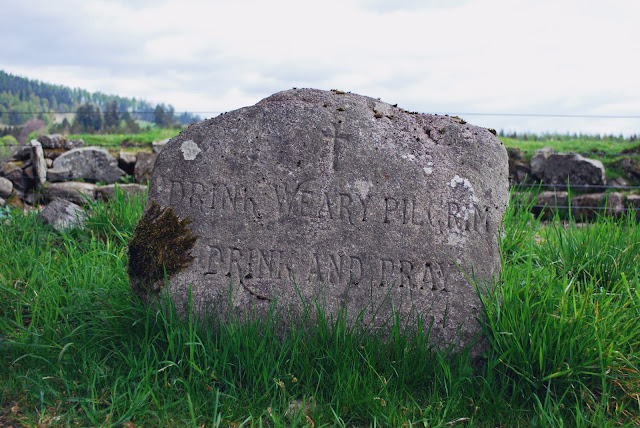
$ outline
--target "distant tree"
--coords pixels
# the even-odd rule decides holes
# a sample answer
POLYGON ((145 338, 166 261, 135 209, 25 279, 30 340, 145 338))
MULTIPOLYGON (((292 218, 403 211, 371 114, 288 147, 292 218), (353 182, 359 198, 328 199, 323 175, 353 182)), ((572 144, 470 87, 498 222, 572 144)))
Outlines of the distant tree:
POLYGON ((165 127, 179 126, 179 125, 174 115, 175 111, 174 107, 170 105, 168 107, 163 104, 157 104, 154 110, 154 122, 157 126, 161 127, 165 127))
POLYGON ((116 131, 120 124, 120 119, 118 111, 118 102, 114 100, 108 103, 107 103, 104 115, 104 126, 105 130, 109 131, 114 132, 116 131))
POLYGON ((98 107, 91 103, 87 103, 78 107, 74 123, 72 128, 72 132, 81 132, 94 133, 98 131, 102 128, 103 122, 101 111, 98 107))
POLYGON ((189 124, 200 122, 202 119, 198 116, 191 113, 185 112, 176 117, 176 119, 181 125, 191 125, 189 124))
POLYGON ((155 106, 154 113, 154 122, 156 125, 161 127, 164 126, 165 120, 165 111, 163 107, 159 104, 155 106))
POLYGON ((65 117, 61 123, 56 123, 50 126, 49 131, 49 133, 51 133, 70 134, 71 126, 67 118, 65 117))
POLYGON ((137 122, 133 119, 132 115, 127 111, 122 112, 122 119, 125 123, 125 132, 130 133, 139 133, 140 131, 140 127, 137 122))
POLYGON ((28 139, 30 134, 37 132, 42 131, 46 129, 46 125, 43 120, 35 119, 31 119, 23 126, 17 138, 20 144, 25 144, 28 139))

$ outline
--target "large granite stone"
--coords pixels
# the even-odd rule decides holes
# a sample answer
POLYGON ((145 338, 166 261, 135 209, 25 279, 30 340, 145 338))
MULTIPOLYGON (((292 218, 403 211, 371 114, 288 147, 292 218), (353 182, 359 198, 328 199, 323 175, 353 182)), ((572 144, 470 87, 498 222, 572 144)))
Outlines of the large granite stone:
POLYGON ((346 308, 349 323, 360 314, 369 328, 384 330, 394 309, 409 329, 415 327, 418 314, 431 329, 431 342, 440 344, 468 345, 480 330, 476 319, 481 316, 481 304, 475 288, 464 273, 491 282, 501 271, 498 239, 508 198, 508 162, 505 148, 489 130, 470 125, 457 118, 411 113, 372 98, 351 94, 306 89, 280 92, 256 104, 189 127, 168 143, 155 161, 145 214, 129 246, 131 287, 147 301, 155 301, 165 282, 159 275, 151 275, 142 261, 169 260, 176 241, 175 257, 182 257, 183 265, 169 271, 169 292, 180 314, 185 314, 192 290, 194 308, 199 314, 226 313, 230 309, 239 314, 264 316, 271 304, 288 309, 293 318, 298 320, 304 304, 318 304, 331 316, 346 308), (180 219, 191 221, 189 232, 198 237, 188 259, 182 251, 190 241, 186 233, 171 234, 186 224, 171 219, 171 211, 180 219), (168 209, 162 216, 157 206, 168 209))
POLYGON ((70 179, 74 180, 78 179, 82 179, 93 182, 98 181, 109 183, 117 182, 121 176, 125 175, 124 171, 118 167, 118 160, 105 149, 94 147, 81 148, 73 149, 62 154, 53 161, 53 168, 68 168, 71 172, 70 179))

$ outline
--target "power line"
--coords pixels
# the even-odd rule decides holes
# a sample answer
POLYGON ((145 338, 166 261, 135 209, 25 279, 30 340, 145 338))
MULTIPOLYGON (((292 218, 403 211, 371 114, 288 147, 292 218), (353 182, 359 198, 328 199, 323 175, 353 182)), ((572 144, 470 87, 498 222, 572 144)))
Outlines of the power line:
MULTIPOLYGON (((15 114, 77 114, 77 111, 7 111, 4 113, 15 114)), ((178 112, 174 111, 173 114, 194 114, 217 113, 224 113, 221 111, 194 111, 196 112, 188 111, 180 111, 178 112)), ((134 114, 153 114, 156 112, 152 110, 148 111, 119 111, 116 113, 121 114, 125 113, 134 114)), ((168 111, 164 111, 163 114, 171 114, 172 112, 168 111)))
POLYGON ((515 183, 511 184, 511 187, 518 188, 518 187, 525 188, 551 188, 555 190, 568 189, 596 190, 601 189, 605 190, 608 189, 614 189, 622 191, 640 189, 640 186, 621 186, 599 185, 584 185, 548 184, 537 182, 539 183, 515 183))
MULTIPOLYGON (((576 118, 599 119, 640 119, 640 115, 602 115, 580 114, 564 114, 542 113, 500 113, 490 112, 486 113, 478 112, 462 112, 458 113, 446 112, 440 112, 434 114, 454 116, 482 116, 505 117, 534 117, 557 118, 576 118)), ((76 114, 78 111, 8 111, 5 113, 22 114, 76 114)), ((203 114, 212 113, 217 114, 224 113, 224 111, 215 111, 174 111, 173 114, 203 114)), ((131 114, 154 114, 156 111, 150 110, 148 111, 117 111, 118 114, 128 113, 131 114)), ((164 114, 171 113, 165 110, 164 114)))
POLYGON ((509 117, 537 117, 560 118, 580 118, 603 119, 640 119, 640 115, 601 115, 579 114, 563 114, 541 113, 488 113, 468 112, 463 113, 448 113, 449 115, 468 116, 486 116, 509 117))

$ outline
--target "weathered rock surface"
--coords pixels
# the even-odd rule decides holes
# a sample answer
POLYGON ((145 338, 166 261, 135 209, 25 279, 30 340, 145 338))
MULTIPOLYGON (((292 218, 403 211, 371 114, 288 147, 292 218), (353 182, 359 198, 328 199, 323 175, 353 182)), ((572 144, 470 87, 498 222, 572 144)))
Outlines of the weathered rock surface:
POLYGON ((41 143, 37 140, 33 140, 30 142, 31 150, 31 161, 33 166, 34 178, 36 186, 42 185, 46 182, 47 172, 47 166, 43 150, 41 143))
POLYGON ((70 150, 82 147, 84 144, 83 140, 79 139, 75 140, 69 140, 64 136, 60 134, 49 134, 40 136, 36 139, 42 144, 43 149, 61 149, 70 150))
POLYGON ((137 162, 137 152, 132 152, 120 151, 118 157, 118 166, 129 175, 133 175, 136 162, 137 162))
POLYGON ((629 178, 636 179, 640 179, 640 161, 627 157, 618 162, 618 166, 622 169, 629 178))
POLYGON ((574 217, 581 221, 593 220, 598 214, 604 214, 603 206, 602 206, 606 196, 604 193, 591 193, 576 196, 571 199, 571 210, 574 217))
POLYGON ((113 184, 101 186, 96 189, 96 198, 104 200, 111 200, 115 198, 116 186, 119 191, 124 192, 126 199, 137 197, 141 198, 146 192, 148 186, 137 184, 113 184))
POLYGON ((2 168, 0 172, 4 177, 11 181, 15 189, 21 192, 25 192, 31 188, 32 188, 34 183, 33 180, 24 173, 23 168, 26 165, 22 162, 18 161, 11 161, 5 163, 2 168))
POLYGON ((160 153, 160 152, 166 145, 169 141, 169 139, 164 139, 166 140, 156 141, 152 142, 152 149, 153 153, 160 153))
MULTIPOLYGON (((187 268, 169 278, 171 296, 179 312, 184 315, 192 287, 194 309, 202 315, 207 311, 226 312, 230 307, 238 313, 264 315, 271 304, 292 310, 294 319, 304 310, 301 300, 313 307, 313 301, 323 306, 328 316, 346 308, 350 322, 360 313, 371 329, 384 329, 393 308, 411 329, 418 314, 431 329, 432 343, 467 345, 480 330, 476 320, 482 310, 476 290, 461 271, 489 281, 501 271, 498 239, 508 198, 508 162, 505 148, 490 131, 467 124, 456 118, 410 113, 372 98, 351 94, 313 90, 292 90, 278 93, 256 104, 192 126, 170 141, 157 158, 150 185, 147 212, 154 202, 193 222, 190 227, 198 238, 191 253, 195 258, 187 268)), ((149 285, 135 271, 131 273, 131 286, 147 300, 156 299, 145 292, 163 287, 162 280, 149 285)))
POLYGON ((25 145, 21 147, 13 154, 13 159, 18 160, 25 160, 30 159, 31 153, 31 146, 29 145, 25 145))
POLYGON ((535 215, 539 215, 542 211, 542 218, 547 219, 552 217, 559 210, 567 209, 569 197, 568 192, 564 191, 543 191, 536 198, 536 204, 532 210, 535 215))
POLYGON ((617 177, 609 181, 609 186, 617 188, 621 188, 629 186, 629 181, 621 177, 617 177))
POLYGON ((553 153, 553 150, 549 148, 544 148, 533 156, 530 163, 532 174, 536 176, 544 183, 560 188, 565 188, 567 184, 577 186, 602 186, 606 183, 604 166, 601 161, 585 158, 580 155, 573 153, 553 153))
POLYGON ((37 215, 37 218, 44 223, 52 225, 56 230, 60 230, 70 228, 78 228, 82 227, 86 218, 86 214, 81 207, 65 199, 55 198, 37 215))
POLYGON ((0 177, 0 197, 7 198, 10 196, 13 190, 13 183, 8 179, 4 177, 0 177))
POLYGON ((61 182, 65 181, 71 177, 71 171, 67 168, 48 168, 47 171, 47 176, 50 182, 61 182))
POLYGON ((545 161, 550 155, 554 153, 553 147, 544 147, 541 149, 537 150, 535 154, 532 157, 530 161, 530 167, 532 172, 537 175, 543 171, 543 165, 545 161))
POLYGON ((137 160, 134 171, 134 175, 136 183, 146 184, 150 180, 152 172, 158 153, 138 152, 137 156, 137 160))
POLYGON ((68 181, 70 182, 48 183, 44 188, 44 199, 51 200, 58 198, 66 199, 77 204, 85 204, 89 201, 94 201, 97 185, 89 183, 68 181))
POLYGON ((5 205, 8 206, 19 209, 23 209, 24 205, 22 201, 18 196, 17 194, 13 194, 5 201, 5 205))
POLYGON ((74 149, 64 153, 55 159, 53 163, 53 168, 68 168, 71 172, 71 179, 84 179, 90 181, 100 181, 108 183, 113 183, 118 181, 121 176, 125 175, 124 171, 118 167, 118 160, 105 149, 94 147, 81 148, 74 149))
POLYGON ((525 183, 533 181, 531 175, 531 169, 528 163, 523 161, 515 161, 513 165, 513 180, 517 183, 525 183))
POLYGON ((624 215, 625 208, 624 199, 624 194, 617 192, 612 192, 607 195, 606 203, 606 207, 605 214, 614 216, 619 217, 624 215))
POLYGON ((636 210, 636 217, 639 221, 640 219, 640 195, 636 194, 631 194, 633 195, 628 195, 626 199, 626 203, 628 208, 636 210))
POLYGON ((42 135, 38 137, 38 141, 41 143, 43 148, 51 149, 58 148, 64 148, 64 145, 67 140, 67 138, 60 134, 50 134, 48 135, 42 135))

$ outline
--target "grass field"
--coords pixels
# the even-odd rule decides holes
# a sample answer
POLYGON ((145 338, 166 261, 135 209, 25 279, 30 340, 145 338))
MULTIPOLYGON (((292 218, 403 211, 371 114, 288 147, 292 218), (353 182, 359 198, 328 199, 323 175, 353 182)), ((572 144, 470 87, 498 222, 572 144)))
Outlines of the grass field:
MULTIPOLYGON (((594 153, 598 155, 604 154, 611 155, 618 154, 626 150, 640 151, 640 141, 633 141, 617 138, 601 138, 585 136, 575 137, 549 135, 526 140, 507 137, 498 137, 507 147, 518 148, 528 153, 532 153, 537 150, 547 146, 553 147, 556 152, 594 153)), ((154 141, 158 141, 176 136, 180 131, 175 129, 149 128, 138 134, 88 134, 72 135, 68 138, 81 138, 85 141, 85 145, 110 146, 119 146, 123 143, 135 143, 139 145, 149 144, 154 141)))
POLYGON ((610 155, 617 154, 626 151, 633 151, 637 153, 640 151, 640 141, 636 139, 627 139, 612 137, 582 136, 554 135, 547 135, 543 136, 534 136, 515 138, 500 136, 499 138, 507 148, 517 148, 527 153, 531 153, 544 147, 552 147, 557 152, 569 152, 589 154, 589 153, 610 155))
POLYGON ((160 128, 150 127, 137 134, 85 134, 71 135, 67 138, 74 139, 82 139, 86 146, 98 146, 113 147, 124 146, 125 148, 129 145, 138 148, 146 145, 150 146, 153 141, 160 141, 165 139, 172 138, 178 134, 181 130, 170 128, 160 128))
POLYGON ((358 326, 348 328, 341 318, 314 326, 308 331, 292 330, 287 340, 279 341, 270 328, 279 314, 268 321, 243 325, 232 319, 215 319, 214 328, 205 328, 192 319, 178 320, 172 312, 146 308, 131 296, 128 285, 126 244, 142 211, 143 201, 126 202, 121 196, 115 202, 90 206, 87 228, 60 233, 38 223, 33 215, 7 209, 0 211, 0 385, 0 425, 21 424, 28 426, 191 426, 195 427, 242 426, 466 426, 618 426, 640 424, 640 259, 640 229, 634 217, 620 219, 602 218, 588 227, 539 222, 512 204, 504 220, 502 291, 486 299, 482 321, 490 346, 480 360, 471 360, 467 351, 455 355, 429 348, 424 334, 403 335, 395 325, 388 341, 358 333, 358 326))

